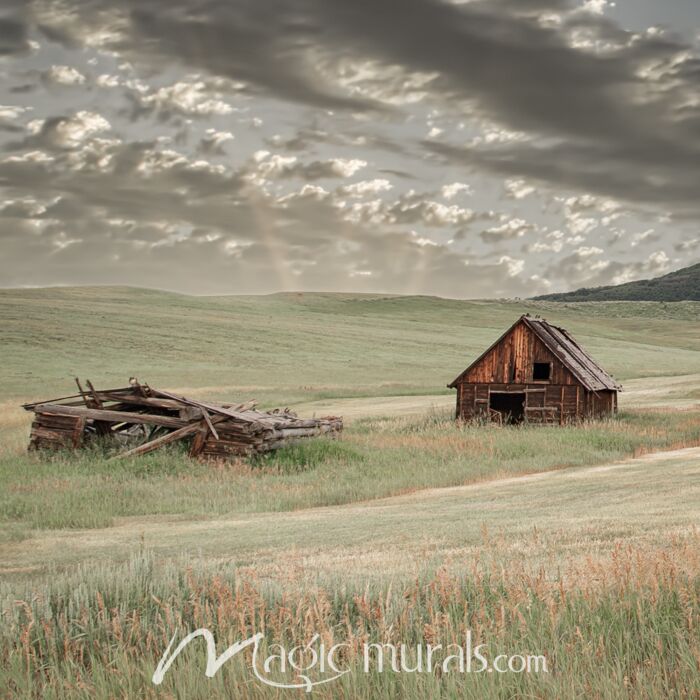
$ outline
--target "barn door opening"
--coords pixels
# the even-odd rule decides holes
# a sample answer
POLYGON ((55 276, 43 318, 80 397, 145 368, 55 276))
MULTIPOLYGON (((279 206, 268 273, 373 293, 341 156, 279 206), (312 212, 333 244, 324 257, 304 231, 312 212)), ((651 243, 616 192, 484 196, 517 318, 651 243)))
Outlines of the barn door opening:
POLYGON ((499 413, 504 424, 515 424, 523 422, 525 411, 525 393, 497 392, 491 392, 489 399, 489 408, 499 413))

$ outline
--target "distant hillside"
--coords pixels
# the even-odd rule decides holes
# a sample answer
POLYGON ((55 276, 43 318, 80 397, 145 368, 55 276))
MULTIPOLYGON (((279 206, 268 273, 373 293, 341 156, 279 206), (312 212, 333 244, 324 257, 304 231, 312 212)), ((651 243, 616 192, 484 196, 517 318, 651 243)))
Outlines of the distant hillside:
POLYGON ((700 263, 653 279, 636 281, 619 285, 590 288, 582 288, 572 292, 538 296, 534 299, 560 302, 603 301, 700 301, 700 263))

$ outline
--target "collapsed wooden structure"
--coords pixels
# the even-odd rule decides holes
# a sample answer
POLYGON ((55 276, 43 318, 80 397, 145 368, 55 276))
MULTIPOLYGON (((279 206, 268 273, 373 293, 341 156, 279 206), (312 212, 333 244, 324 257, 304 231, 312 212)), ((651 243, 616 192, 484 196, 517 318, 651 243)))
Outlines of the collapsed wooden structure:
POLYGON ((447 387, 457 389, 456 417, 463 420, 484 419, 500 423, 564 424, 617 412, 617 393, 621 387, 582 347, 566 330, 548 323, 545 319, 524 315, 452 382, 447 387))
POLYGON ((79 394, 42 402, 26 404, 22 407, 34 413, 28 449, 50 449, 81 448, 96 438, 111 441, 124 450, 116 456, 123 457, 140 455, 181 440, 189 440, 189 455, 201 459, 221 459, 265 453, 313 436, 337 434, 343 427, 342 417, 302 419, 288 409, 264 412, 256 409, 254 401, 235 405, 199 401, 153 388, 132 378, 129 387, 97 391, 88 380, 85 390, 76 378, 79 394))

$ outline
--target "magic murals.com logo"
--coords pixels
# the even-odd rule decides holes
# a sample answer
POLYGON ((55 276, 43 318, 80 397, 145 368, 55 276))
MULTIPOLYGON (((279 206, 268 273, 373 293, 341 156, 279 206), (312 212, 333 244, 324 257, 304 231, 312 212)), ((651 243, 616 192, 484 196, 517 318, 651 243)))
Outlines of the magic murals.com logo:
POLYGON ((201 628, 190 633, 173 649, 177 636, 173 636, 152 677, 152 683, 159 685, 176 659, 185 648, 198 638, 204 639, 206 644, 206 660, 205 675, 212 679, 229 660, 248 649, 253 649, 249 668, 258 681, 266 685, 284 689, 300 689, 310 693, 314 687, 334 682, 352 671, 368 674, 375 673, 438 673, 444 674, 487 673, 549 673, 545 655, 521 654, 490 654, 486 644, 475 644, 471 630, 466 631, 463 644, 421 644, 413 645, 376 642, 363 644, 358 653, 349 643, 341 642, 328 646, 317 633, 305 643, 288 647, 275 643, 264 645, 264 633, 259 633, 233 644, 217 656, 215 638, 209 629, 201 628))

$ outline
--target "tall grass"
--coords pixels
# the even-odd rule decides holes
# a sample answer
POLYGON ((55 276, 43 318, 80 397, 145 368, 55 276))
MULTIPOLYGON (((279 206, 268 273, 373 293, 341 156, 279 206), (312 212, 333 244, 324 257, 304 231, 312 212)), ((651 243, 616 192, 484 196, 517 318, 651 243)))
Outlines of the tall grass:
POLYGON ((392 698, 464 697, 475 698, 645 698, 698 697, 700 690, 700 539, 697 534, 675 539, 662 549, 618 546, 606 557, 575 564, 553 576, 514 563, 502 568, 487 559, 467 564, 459 574, 442 569, 421 572, 416 578, 351 585, 335 579, 304 590, 262 581, 239 570, 198 563, 160 566, 145 552, 122 565, 103 568, 85 565, 70 575, 54 576, 44 589, 0 587, 0 683, 6 698, 251 698, 304 696, 267 687, 253 678, 249 652, 235 657, 211 680, 204 676, 204 647, 194 642, 178 659, 157 691, 150 678, 170 639, 206 626, 218 640, 218 652, 238 640, 263 631, 265 649, 275 642, 289 647, 308 642, 316 632, 328 647, 337 642, 349 643, 341 662, 352 671, 329 686, 317 686, 313 697, 392 698), (549 673, 513 674, 405 673, 362 671, 360 652, 364 643, 463 644, 468 629, 492 660, 497 653, 545 655, 549 673))
POLYGON ((129 460, 107 461, 99 452, 50 454, 14 453, 0 457, 0 523, 14 528, 13 540, 21 529, 90 528, 110 526, 116 517, 170 514, 206 517, 245 512, 280 511, 353 502, 428 488, 467 484, 500 477, 607 462, 655 450, 700 444, 700 422, 698 412, 625 412, 617 418, 569 427, 498 427, 455 424, 449 413, 434 413, 419 418, 368 419, 351 425, 339 441, 317 440, 282 451, 254 463, 204 464, 189 460, 181 449, 165 450, 129 460))

